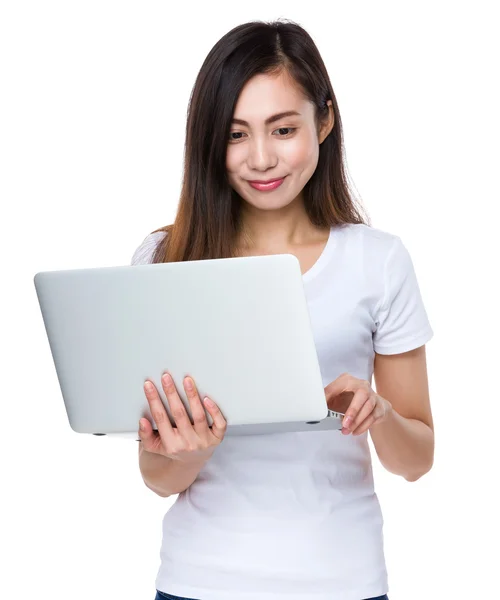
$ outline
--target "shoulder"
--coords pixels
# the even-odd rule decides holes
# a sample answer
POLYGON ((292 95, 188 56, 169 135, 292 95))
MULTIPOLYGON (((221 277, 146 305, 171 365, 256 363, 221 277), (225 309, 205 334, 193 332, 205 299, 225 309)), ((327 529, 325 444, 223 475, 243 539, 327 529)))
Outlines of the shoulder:
POLYGON ((381 254, 386 255, 396 246, 401 242, 401 238, 397 235, 393 233, 364 224, 346 224, 341 226, 341 230, 346 243, 351 243, 359 246, 373 254, 377 257, 381 254))
POLYGON ((368 269, 380 275, 380 269, 384 269, 388 262, 392 260, 407 260, 408 256, 408 252, 399 235, 364 224, 346 224, 340 226, 338 239, 345 255, 348 258, 351 265, 358 263, 364 270, 368 269))
POLYGON ((158 245, 166 236, 166 231, 156 231, 148 234, 134 252, 131 262, 132 265, 147 264, 151 263, 155 251, 158 245))

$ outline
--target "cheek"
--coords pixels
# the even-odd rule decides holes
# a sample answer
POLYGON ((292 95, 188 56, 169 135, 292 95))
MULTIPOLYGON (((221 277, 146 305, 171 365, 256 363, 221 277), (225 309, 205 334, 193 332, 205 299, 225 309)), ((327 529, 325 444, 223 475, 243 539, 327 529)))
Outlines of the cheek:
POLYGON ((319 149, 317 141, 309 136, 305 136, 300 139, 298 138, 283 145, 283 149, 281 155, 282 159, 292 168, 301 169, 307 169, 312 163, 312 169, 317 162, 319 155, 319 149))
POLYGON ((226 155, 225 166, 227 171, 230 172, 232 171, 231 165, 232 163, 232 158, 231 154, 228 149, 227 153, 226 151, 226 155))
POLYGON ((241 185, 241 183, 239 180, 239 174, 241 170, 241 160, 238 161, 238 159, 234 152, 230 152, 228 151, 226 155, 226 163, 225 165, 227 178, 230 186, 237 191, 241 185))
POLYGON ((243 143, 239 149, 237 144, 229 145, 226 155, 226 170, 230 173, 236 174, 239 170, 241 166, 245 159, 244 152, 242 148, 243 143))

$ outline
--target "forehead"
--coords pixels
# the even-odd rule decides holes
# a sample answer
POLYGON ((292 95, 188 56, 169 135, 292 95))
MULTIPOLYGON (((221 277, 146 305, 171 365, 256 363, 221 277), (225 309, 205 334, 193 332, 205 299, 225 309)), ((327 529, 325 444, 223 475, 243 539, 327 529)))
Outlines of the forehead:
POLYGON ((238 98, 233 115, 234 118, 243 119, 251 123, 260 123, 273 114, 284 111, 293 110, 305 115, 308 105, 313 106, 305 97, 294 80, 287 74, 282 72, 278 75, 259 74, 250 79, 243 88, 238 98))

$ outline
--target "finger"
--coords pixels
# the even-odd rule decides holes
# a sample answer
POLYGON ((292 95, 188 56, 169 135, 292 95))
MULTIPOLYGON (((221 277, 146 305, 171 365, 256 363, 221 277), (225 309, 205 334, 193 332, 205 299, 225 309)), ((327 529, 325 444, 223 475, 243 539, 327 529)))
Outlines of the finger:
POLYGON ((351 433, 373 413, 375 409, 377 404, 376 397, 374 394, 370 393, 350 427, 351 433))
POLYGON ((204 400, 204 404, 209 412, 212 418, 213 422, 211 429, 212 435, 214 435, 217 439, 222 440, 224 437, 227 430, 227 423, 222 413, 217 405, 212 400, 205 396, 204 400))
POLYGON ((178 433, 182 434, 186 440, 191 440, 195 433, 184 405, 181 400, 176 388, 173 380, 170 374, 166 373, 162 377, 162 385, 166 395, 170 410, 176 425, 178 433))
POLYGON ((353 398, 354 393, 350 391, 345 391, 333 396, 327 396, 327 402, 328 408, 336 412, 345 413, 351 402, 353 398))
POLYGON ((152 382, 148 380, 144 385, 145 394, 149 404, 151 414, 154 421, 156 422, 159 436, 166 441, 173 438, 174 432, 165 408, 156 388, 152 382))
POLYGON ((342 432, 350 432, 352 426, 359 412, 369 396, 369 391, 363 387, 359 387, 356 391, 350 404, 345 414, 342 424, 343 427, 342 432))
POLYGON ((368 418, 363 421, 352 431, 352 435, 354 436, 358 436, 364 433, 375 423, 377 419, 376 415, 373 412, 368 418))
POLYGON ((193 420, 195 432, 200 435, 206 435, 209 430, 206 414, 201 402, 195 382, 191 377, 187 376, 184 380, 184 386, 189 403, 193 420))
POLYGON ((159 434, 154 432, 151 424, 148 419, 142 418, 139 422, 139 432, 138 430, 139 441, 143 443, 143 447, 147 452, 159 453, 161 449, 161 439, 159 434))
POLYGON ((336 396, 340 394, 345 391, 355 391, 350 387, 352 387, 353 379, 348 373, 342 373, 332 382, 327 385, 324 389, 325 393, 327 397, 336 396))

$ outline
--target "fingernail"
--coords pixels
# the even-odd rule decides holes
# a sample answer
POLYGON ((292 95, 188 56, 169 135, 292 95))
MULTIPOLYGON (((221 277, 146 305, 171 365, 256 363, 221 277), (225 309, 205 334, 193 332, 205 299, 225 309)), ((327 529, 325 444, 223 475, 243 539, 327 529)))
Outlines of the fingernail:
POLYGON ((170 377, 169 373, 164 373, 162 377, 162 378, 164 382, 168 382, 170 377))
POLYGON ((187 390, 190 391, 193 389, 193 385, 192 381, 188 376, 185 380, 185 385, 187 390))
POLYGON ((347 415, 344 419, 342 424, 344 428, 349 428, 353 420, 352 417, 348 416, 347 415))
POLYGON ((213 401, 212 401, 207 397, 204 398, 204 402, 207 406, 212 407, 216 406, 215 405, 213 401))
POLYGON ((142 422, 143 421, 139 421, 139 427, 141 431, 144 431, 144 426, 142 422))
POLYGON ((149 382, 145 382, 144 386, 147 391, 153 391, 153 387, 152 383, 148 381, 149 382))

